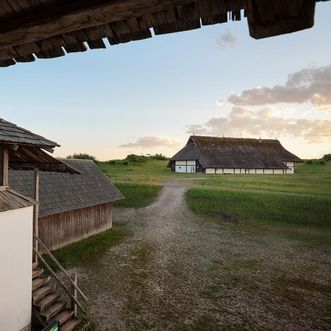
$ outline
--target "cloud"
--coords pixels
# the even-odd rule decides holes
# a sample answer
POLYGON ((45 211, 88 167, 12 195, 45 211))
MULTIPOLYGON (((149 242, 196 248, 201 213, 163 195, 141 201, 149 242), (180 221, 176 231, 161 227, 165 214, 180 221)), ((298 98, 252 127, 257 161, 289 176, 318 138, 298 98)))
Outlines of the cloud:
POLYGON ((145 148, 153 148, 164 147, 168 148, 177 147, 179 146, 179 142, 176 139, 164 137, 146 136, 145 137, 141 137, 137 138, 134 142, 132 142, 125 144, 120 145, 119 147, 126 148, 138 148, 136 147, 145 148))
POLYGON ((292 119, 280 117, 275 114, 275 110, 271 108, 265 108, 258 111, 249 110, 243 107, 234 106, 228 115, 212 118, 203 125, 199 125, 195 124, 187 126, 187 133, 205 134, 221 136, 244 137, 266 137, 270 138, 281 137, 298 137, 303 139, 310 143, 318 143, 331 140, 331 121, 318 119, 314 120, 300 119, 292 119))
POLYGON ((245 106, 257 106, 281 103, 300 103, 298 104, 309 102, 313 105, 322 110, 331 110, 331 64, 324 67, 303 69, 300 71, 290 74, 285 85, 276 85, 272 87, 256 87, 242 91, 240 94, 231 94, 227 101, 234 105, 245 106))
POLYGON ((217 44, 220 49, 224 49, 230 47, 234 47, 237 42, 237 39, 230 29, 227 29, 217 40, 217 44))

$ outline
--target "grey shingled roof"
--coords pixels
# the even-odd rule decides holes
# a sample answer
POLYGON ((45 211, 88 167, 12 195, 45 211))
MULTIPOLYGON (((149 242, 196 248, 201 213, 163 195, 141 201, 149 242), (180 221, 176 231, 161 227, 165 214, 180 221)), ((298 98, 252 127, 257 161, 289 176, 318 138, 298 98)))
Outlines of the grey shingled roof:
POLYGON ((29 131, 14 124, 4 120, 5 119, 0 119, 0 143, 18 144, 31 145, 41 147, 48 147, 53 148, 60 145, 55 142, 47 139, 39 135, 33 133, 29 131))
POLYGON ((0 191, 0 212, 2 212, 32 206, 36 203, 35 202, 34 200, 28 197, 16 192, 12 190, 2 190, 4 191, 0 191))
MULTIPOLYGON (((40 217, 93 206, 118 200, 123 199, 122 195, 113 185, 93 161, 85 160, 67 160, 61 159, 61 161, 81 172, 81 174, 74 174, 50 172, 40 172, 40 217)), ((9 175, 9 186, 18 192, 33 197, 33 171, 28 171, 10 170, 9 175)))
POLYGON ((300 158, 286 150, 278 140, 267 139, 234 138, 203 136, 191 136, 188 141, 185 147, 172 157, 171 161, 198 160, 204 168, 210 167, 229 168, 266 168, 285 169, 288 167, 283 163, 286 161, 301 162, 300 158))

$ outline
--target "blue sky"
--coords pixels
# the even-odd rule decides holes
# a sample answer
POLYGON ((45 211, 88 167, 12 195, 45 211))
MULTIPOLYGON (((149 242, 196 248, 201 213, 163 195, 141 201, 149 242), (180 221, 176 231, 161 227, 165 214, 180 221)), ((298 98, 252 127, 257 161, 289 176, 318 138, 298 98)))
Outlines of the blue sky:
MULTIPOLYGON (((105 50, 96 50, 72 54, 52 60, 38 60, 34 63, 20 64, 0 70, 0 97, 1 117, 58 142, 62 147, 56 151, 56 155, 63 156, 77 152, 88 152, 103 160, 123 157, 129 153, 149 153, 162 152, 170 156, 185 143, 192 128, 198 128, 198 133, 223 134, 227 136, 278 137, 288 149, 302 157, 320 157, 323 153, 331 152, 331 110, 328 103, 322 109, 308 101, 297 103, 276 102, 271 105, 244 105, 235 113, 232 105, 227 102, 223 105, 217 104, 219 100, 226 101, 232 93, 238 94, 258 86, 271 88, 277 85, 285 85, 289 74, 299 72, 305 68, 310 70, 327 67, 331 62, 331 43, 329 34, 331 30, 331 5, 327 3, 318 3, 314 28, 297 33, 257 41, 249 37, 246 20, 207 27, 193 31, 154 37, 147 40, 109 47, 105 50), (274 123, 270 127, 246 130, 245 120, 238 122, 238 111, 241 118, 256 117, 264 123, 274 123), (319 129, 323 134, 317 139, 310 139, 305 132, 319 129), (221 39, 231 36, 231 42, 221 44, 221 39), (292 130, 294 122, 301 126, 301 130, 292 130), (285 126, 289 125, 287 130, 280 130, 278 122, 285 126), (226 128, 222 123, 230 123, 226 128)), ((253 120, 246 122, 253 126, 253 120)))

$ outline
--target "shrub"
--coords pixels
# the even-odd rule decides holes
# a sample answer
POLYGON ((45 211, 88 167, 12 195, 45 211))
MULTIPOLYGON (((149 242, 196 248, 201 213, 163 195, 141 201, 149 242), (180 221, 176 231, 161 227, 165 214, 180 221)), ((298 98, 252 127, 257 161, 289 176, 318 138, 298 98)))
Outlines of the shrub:
POLYGON ((319 160, 319 164, 321 165, 325 165, 325 161, 323 160, 319 160))
POLYGON ((307 160, 306 159, 305 164, 312 165, 313 164, 313 160, 307 160))
POLYGON ((331 161, 331 154, 325 154, 322 159, 326 162, 327 162, 331 161))
POLYGON ((160 160, 169 160, 167 159, 169 158, 164 155, 160 153, 161 154, 156 153, 156 154, 150 156, 151 159, 160 160))
POLYGON ((85 153, 75 153, 75 154, 67 156, 67 159, 84 159, 91 160, 97 162, 96 157, 93 156, 89 154, 85 153))
POLYGON ((144 163, 146 161, 146 157, 145 156, 141 156, 134 154, 129 154, 131 155, 127 155, 125 159, 123 161, 127 162, 138 163, 144 163))

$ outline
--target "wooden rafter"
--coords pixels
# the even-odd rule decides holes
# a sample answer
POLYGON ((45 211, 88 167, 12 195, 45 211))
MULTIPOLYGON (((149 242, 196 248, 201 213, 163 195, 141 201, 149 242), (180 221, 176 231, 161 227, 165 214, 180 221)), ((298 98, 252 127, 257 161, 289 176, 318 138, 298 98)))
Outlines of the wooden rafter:
POLYGON ((158 12, 177 5, 183 5, 194 2, 194 0, 117 0, 113 1, 107 0, 97 0, 95 1, 89 0, 79 1, 71 1, 61 6, 59 5, 46 10, 42 7, 37 11, 29 15, 25 15, 14 20, 5 21, 0 24, 0 49, 38 41, 57 35, 104 24, 125 20, 134 17, 145 15, 154 12, 158 12))

